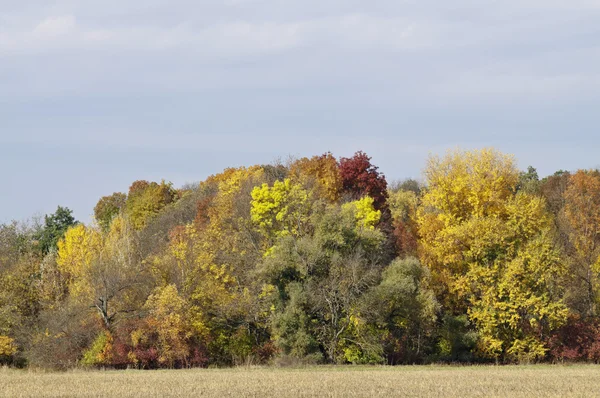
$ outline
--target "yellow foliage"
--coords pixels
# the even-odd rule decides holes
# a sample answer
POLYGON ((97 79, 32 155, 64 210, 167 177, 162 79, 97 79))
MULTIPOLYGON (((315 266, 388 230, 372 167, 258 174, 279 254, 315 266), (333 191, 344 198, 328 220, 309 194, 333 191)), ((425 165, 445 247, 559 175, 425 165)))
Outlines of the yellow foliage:
POLYGON ((58 248, 57 263, 60 271, 76 276, 81 273, 82 268, 90 267, 93 260, 98 254, 102 244, 102 238, 99 232, 82 224, 79 224, 68 229, 63 238, 58 243, 58 248))
POLYGON ((56 262, 59 270, 69 276, 69 282, 72 294, 79 294, 88 289, 89 286, 84 275, 89 272, 94 262, 98 257, 103 245, 103 239, 100 232, 83 224, 79 224, 68 229, 63 238, 58 243, 58 250, 56 262))
POLYGON ((138 181, 133 183, 132 187, 137 185, 138 189, 130 190, 126 203, 126 212, 133 227, 137 230, 141 230, 148 224, 150 220, 158 214, 163 208, 177 199, 177 193, 173 188, 171 183, 168 183, 163 180, 160 184, 155 182, 138 181))
POLYGON ((508 359, 524 358, 525 353, 534 359, 541 354, 539 335, 542 326, 552 329, 566 321, 567 309, 558 297, 555 280, 563 275, 566 269, 554 247, 550 236, 551 218, 546 209, 544 200, 530 194, 515 191, 518 175, 513 158, 488 149, 480 151, 452 152, 442 159, 432 156, 427 169, 428 187, 418 210, 418 222, 421 239, 421 260, 432 270, 432 285, 444 303, 454 311, 466 311, 476 326, 480 337, 480 352, 494 359, 504 355, 508 359))
POLYGON ((292 183, 291 179, 286 179, 283 181, 275 181, 272 187, 265 183, 261 187, 256 187, 252 190, 251 215, 251 219, 266 236, 274 238, 283 236, 292 235, 296 236, 302 233, 302 227, 307 221, 310 208, 310 204, 308 200, 308 193, 303 189, 301 185, 292 183))
POLYGON ((0 336, 0 356, 10 356, 14 355, 17 351, 17 347, 13 338, 7 336, 1 335, 0 336))
POLYGON ((352 211, 356 220, 358 228, 362 228, 370 230, 374 230, 381 217, 381 211, 374 208, 374 199, 368 196, 366 196, 358 200, 347 203, 342 206, 343 211, 352 211))
MULTIPOLYGON (((151 329, 156 331, 158 335, 159 351, 159 362, 171 366, 176 360, 184 360, 189 354, 187 341, 192 335, 189 325, 187 313, 187 305, 184 299, 179 296, 176 286, 171 284, 159 289, 152 295, 148 299, 145 306, 149 313, 149 325, 151 329)), ((136 336, 136 340, 139 340, 140 336, 136 336)))
POLYGON ((427 180, 427 188, 422 199, 423 203, 421 209, 435 209, 438 217, 445 226, 459 223, 473 216, 478 217, 501 216, 505 208, 505 201, 513 195, 518 181, 519 174, 512 156, 503 154, 493 149, 484 149, 464 152, 458 151, 449 152, 444 158, 434 156, 430 157, 425 172, 427 180))
POLYGON ((307 187, 311 187, 318 197, 324 198, 331 202, 335 202, 340 198, 340 194, 342 190, 342 180, 339 172, 339 168, 336 160, 330 152, 323 155, 310 158, 301 158, 290 165, 290 174, 291 178, 294 182, 298 182, 307 187))

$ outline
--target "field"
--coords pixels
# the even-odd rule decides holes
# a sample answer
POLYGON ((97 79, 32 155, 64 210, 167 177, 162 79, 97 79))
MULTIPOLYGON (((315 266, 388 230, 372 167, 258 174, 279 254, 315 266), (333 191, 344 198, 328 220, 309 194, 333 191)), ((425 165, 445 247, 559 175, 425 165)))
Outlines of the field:
POLYGON ((62 373, 0 369, 0 396, 5 397, 186 397, 191 396, 214 397, 230 396, 235 397, 285 397, 289 396, 366 397, 375 395, 409 397, 569 397, 600 396, 600 367, 590 365, 580 366, 514 366, 496 367, 492 366, 462 367, 438 366, 372 367, 253 368, 143 371, 130 370, 122 371, 70 371, 62 373))

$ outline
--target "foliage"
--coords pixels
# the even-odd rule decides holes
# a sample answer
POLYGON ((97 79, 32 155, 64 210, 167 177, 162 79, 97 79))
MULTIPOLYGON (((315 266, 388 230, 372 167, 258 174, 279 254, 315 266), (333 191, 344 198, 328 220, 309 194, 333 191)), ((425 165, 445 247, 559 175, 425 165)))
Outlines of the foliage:
POLYGON ((188 305, 178 293, 176 286, 171 284, 157 290, 148 299, 145 305, 148 315, 142 328, 135 330, 131 335, 134 350, 130 356, 134 363, 140 362, 139 354, 134 351, 142 345, 149 346, 155 349, 157 363, 171 368, 178 364, 185 367, 191 358, 191 351, 189 341, 193 334, 190 322, 188 320, 188 305))
POLYGON ((381 210, 375 210, 373 198, 367 196, 358 200, 344 204, 341 208, 345 211, 349 211, 353 213, 356 220, 357 226, 359 228, 374 230, 381 217, 381 210))
MULTIPOLYGON (((335 362, 346 362, 381 361, 381 352, 369 328, 362 328, 358 307, 361 299, 377 281, 380 270, 378 251, 383 241, 382 233, 372 228, 364 228, 364 219, 355 203, 349 206, 341 207, 317 203, 310 220, 312 233, 298 238, 291 236, 282 237, 265 259, 263 266, 263 274, 267 282, 278 288, 279 296, 275 303, 272 319, 275 340, 283 354, 313 361, 323 358, 335 362), (324 347, 316 352, 317 347, 324 347)), ((371 212, 377 214, 370 201, 365 201, 371 212)))
POLYGON ((546 348, 540 338, 563 323, 568 313, 555 282, 565 274, 566 269, 552 243, 550 218, 542 199, 522 191, 515 195, 518 173, 511 158, 490 150, 463 152, 450 153, 443 159, 432 157, 426 172, 429 185, 419 209, 419 231, 422 237, 424 263, 430 267, 435 285, 446 309, 452 313, 466 313, 477 329, 479 336, 479 351, 482 356, 509 361, 534 360, 544 357, 546 348))
POLYGON ((331 153, 268 165, 232 168, 176 190, 169 182, 134 181, 128 192, 102 197, 94 208, 95 222, 88 225, 75 222, 70 209, 60 208, 42 222, 0 224, 0 361, 11 366, 38 366, 64 369, 80 365, 100 367, 177 368, 275 363, 280 364, 405 364, 436 362, 469 362, 600 361, 598 302, 600 295, 600 174, 597 170, 564 172, 540 179, 534 167, 519 172, 512 157, 489 148, 430 157, 423 184, 411 179, 388 186, 384 176, 363 151, 338 161, 331 153))
POLYGON ((567 323, 553 333, 548 339, 548 344, 549 348, 548 355, 551 360, 556 361, 588 361, 596 363, 600 363, 600 323, 598 319, 592 318, 583 319, 575 315, 571 315, 567 323))
POLYGON ((6 336, 0 335, 0 359, 2 359, 2 357, 10 357, 16 353, 17 352, 17 348, 14 339, 10 337, 6 336))
POLYGON ((112 342, 113 339, 109 331, 102 331, 94 341, 91 346, 83 355, 81 362, 84 365, 90 365, 109 364, 111 360, 110 354, 112 342))
POLYGON ((126 213, 129 218, 131 225, 137 230, 142 230, 157 213, 166 206, 176 201, 178 197, 178 193, 173 189, 172 184, 162 181, 161 183, 142 181, 135 181, 130 188, 125 205, 126 213))
POLYGON ((127 199, 126 195, 120 192, 116 192, 111 195, 103 197, 99 200, 94 208, 94 217, 98 224, 104 232, 107 232, 113 219, 124 209, 127 199))
POLYGON ((67 229, 78 223, 72 215, 72 210, 65 207, 58 206, 56 212, 50 215, 46 215, 44 219, 44 225, 38 235, 39 247, 42 254, 47 254, 48 252, 56 250, 58 242, 63 236, 67 229))
POLYGON ((388 202, 394 228, 394 236, 396 240, 396 247, 399 255, 413 256, 417 255, 418 228, 417 221, 417 210, 419 203, 419 197, 415 191, 418 187, 406 185, 395 191, 390 192, 388 202))
POLYGON ((343 183, 337 161, 331 153, 326 153, 320 156, 315 156, 311 158, 301 158, 290 165, 290 176, 293 181, 297 181, 303 185, 312 188, 316 195, 331 202, 335 202, 339 199, 342 189, 343 183))
POLYGON ((371 163, 371 158, 363 152, 359 151, 350 158, 340 158, 339 167, 343 191, 348 194, 354 199, 358 199, 364 196, 369 196, 373 198, 376 209, 381 210, 385 207, 387 198, 387 183, 384 175, 378 171, 378 167, 371 163))
POLYGON ((600 269, 600 171, 580 171, 570 176, 568 186, 564 193, 564 214, 570 229, 568 233, 570 241, 574 249, 573 251, 574 261, 581 267, 575 271, 585 282, 586 300, 588 304, 585 315, 593 316, 598 314, 597 304, 600 299, 599 283, 600 269))
POLYGON ((415 257, 395 260, 383 270, 381 282, 369 292, 361 306, 361 314, 377 329, 386 331, 381 335, 386 362, 390 364, 413 363, 421 361, 430 353, 439 306, 432 290, 427 287, 429 273, 415 257))
POLYGON ((283 181, 275 181, 272 187, 265 183, 260 187, 255 187, 252 191, 252 201, 251 216, 252 220, 263 234, 272 239, 289 235, 298 235, 302 234, 309 210, 308 203, 308 193, 303 189, 301 185, 292 183, 291 179, 286 179, 283 181))

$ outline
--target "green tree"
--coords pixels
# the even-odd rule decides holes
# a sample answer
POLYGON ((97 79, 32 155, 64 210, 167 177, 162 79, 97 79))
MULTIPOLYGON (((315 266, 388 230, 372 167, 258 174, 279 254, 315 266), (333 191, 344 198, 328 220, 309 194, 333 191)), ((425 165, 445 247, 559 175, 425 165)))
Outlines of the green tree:
POLYGON ((381 338, 387 363, 392 364, 421 362, 431 351, 439 306, 432 290, 427 287, 429 272, 416 258, 409 257, 405 259, 397 259, 384 269, 380 283, 367 294, 361 306, 361 312, 368 323, 379 330, 383 331, 381 338))
POLYGON ((58 242, 61 239, 68 228, 78 223, 72 215, 72 210, 65 207, 58 206, 56 212, 50 215, 46 215, 44 219, 44 225, 39 233, 38 238, 40 251, 44 255, 51 251, 56 250, 58 242))
MULTIPOLYGON (((266 257, 261 267, 263 278, 279 290, 272 321, 275 342, 286 356, 306 356, 313 361, 320 356, 330 362, 382 362, 382 348, 369 327, 362 327, 363 322, 358 308, 362 297, 377 283, 381 270, 381 248, 384 237, 382 233, 368 224, 360 213, 361 201, 347 206, 327 205, 317 202, 310 220, 312 233, 298 237, 291 235, 282 236, 266 257), (317 344, 321 348, 319 352, 315 351, 317 344)), ((379 214, 373 207, 373 203, 368 201, 370 213, 379 214)))

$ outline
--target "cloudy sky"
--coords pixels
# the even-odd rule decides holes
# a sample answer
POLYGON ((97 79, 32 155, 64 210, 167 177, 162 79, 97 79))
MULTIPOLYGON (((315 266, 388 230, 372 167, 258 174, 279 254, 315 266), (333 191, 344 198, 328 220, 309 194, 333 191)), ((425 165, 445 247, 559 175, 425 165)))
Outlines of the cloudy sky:
POLYGON ((70 0, 0 0, 0 177, 4 188, 0 196, 0 222, 54 211, 58 204, 74 209, 77 218, 89 222, 95 202, 101 196, 126 189, 134 179, 171 180, 177 185, 200 180, 228 166, 267 163, 279 157, 312 155, 331 151, 337 156, 348 156, 362 148, 391 180, 419 176, 429 153, 442 153, 449 148, 472 148, 493 146, 516 155, 522 168, 532 164, 544 175, 559 169, 600 167, 600 0, 70 0))

